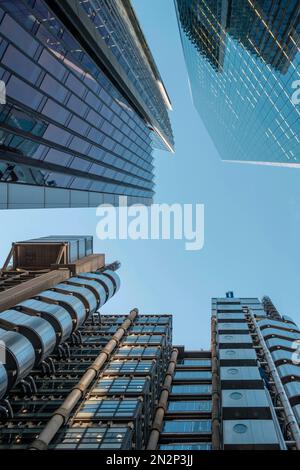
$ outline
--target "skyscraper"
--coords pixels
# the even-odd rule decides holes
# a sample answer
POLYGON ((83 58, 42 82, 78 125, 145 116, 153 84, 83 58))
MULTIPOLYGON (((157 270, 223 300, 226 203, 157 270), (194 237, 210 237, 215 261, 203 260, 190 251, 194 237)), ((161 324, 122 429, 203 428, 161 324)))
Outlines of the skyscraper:
POLYGON ((69 449, 102 450, 107 449, 134 450, 209 450, 300 449, 300 390, 299 329, 290 318, 280 315, 269 298, 234 298, 232 291, 223 298, 212 298, 211 350, 190 351, 172 342, 172 315, 142 314, 134 307, 128 315, 104 315, 98 310, 119 289, 118 262, 106 264, 104 255, 93 254, 92 237, 51 237, 15 243, 1 271, 0 314, 0 449, 69 449))
POLYGON ((0 104, 1 131, 0 180, 0 208, 85 207, 107 203, 118 205, 118 195, 128 196, 128 204, 140 202, 150 205, 154 192, 152 147, 157 146, 173 151, 173 137, 168 115, 171 104, 161 77, 129 0, 58 1, 1 0, 0 5, 0 74, 1 86, 6 88, 6 104, 0 104))
POLYGON ((204 123, 220 155, 223 160, 282 166, 299 167, 300 163, 299 137, 300 127, 300 53, 300 22, 300 6, 298 1, 266 0, 262 1, 250 0, 175 0, 181 38, 194 104, 204 123))

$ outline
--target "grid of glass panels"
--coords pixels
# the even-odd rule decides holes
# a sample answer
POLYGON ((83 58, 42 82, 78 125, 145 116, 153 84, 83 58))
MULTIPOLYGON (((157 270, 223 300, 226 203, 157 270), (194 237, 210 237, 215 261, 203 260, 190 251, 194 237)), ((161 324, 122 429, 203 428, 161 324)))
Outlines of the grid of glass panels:
POLYGON ((200 380, 207 380, 211 379, 212 374, 211 371, 203 371, 195 370, 193 371, 187 370, 183 371, 176 371, 174 375, 174 379, 177 380, 185 380, 189 381, 200 380))
POLYGON ((150 333, 163 333, 161 334, 167 333, 167 327, 163 326, 152 325, 138 326, 140 325, 135 325, 131 327, 130 332, 133 333, 141 333, 145 334, 150 333))
POLYGON ((206 394, 210 394, 211 392, 211 385, 209 384, 189 384, 179 385, 175 384, 177 385, 172 385, 171 392, 173 394, 180 395, 184 395, 186 394, 191 395, 206 394))
POLYGON ((147 334, 140 335, 136 335, 130 334, 124 339, 123 344, 161 344, 163 341, 163 336, 161 335, 145 335, 147 334))
POLYGON ((186 420, 180 419, 182 420, 166 420, 164 423, 162 433, 177 433, 190 434, 207 433, 211 433, 211 420, 186 420))
POLYGON ((126 361, 118 360, 112 360, 106 368, 105 372, 109 374, 115 373, 126 374, 130 373, 131 374, 144 374, 151 373, 152 369, 153 369, 154 365, 152 361, 142 360, 143 361, 135 360, 130 360, 126 361))
POLYGON ((87 0, 80 4, 88 16, 90 20, 95 26, 98 33, 107 44, 114 55, 125 72, 128 78, 137 90, 157 120, 163 133, 173 142, 172 132, 167 112, 158 88, 157 83, 152 74, 149 74, 149 66, 146 64, 140 49, 140 45, 132 28, 127 27, 128 20, 124 8, 121 7, 121 3, 114 0, 87 0))
POLYGON ((178 412, 176 411, 183 412, 210 412, 212 404, 211 401, 207 400, 180 400, 176 401, 170 401, 168 405, 168 411, 171 412, 178 412))
POLYGON ((150 315, 148 316, 138 316, 136 320, 135 321, 135 325, 144 324, 168 324, 170 323, 172 319, 171 316, 156 316, 150 315))
POLYGON ((97 383, 93 389, 92 393, 95 394, 101 393, 106 394, 118 394, 129 393, 133 394, 143 393, 145 389, 148 382, 146 378, 110 378, 102 377, 97 383))
POLYGON ((96 427, 91 427, 87 428, 75 427, 70 428, 64 433, 59 436, 58 442, 51 447, 58 450, 77 449, 85 450, 92 449, 127 449, 131 447, 131 440, 132 430, 126 426, 113 427, 103 426, 96 427))
POLYGON ((122 400, 104 399, 100 399, 93 398, 86 400, 80 409, 76 414, 75 419, 107 419, 126 418, 130 419, 135 417, 137 412, 140 405, 139 400, 132 399, 132 400, 126 399, 122 400))
POLYGON ((211 450, 212 447, 210 443, 182 443, 177 442, 179 443, 164 444, 160 445, 159 448, 161 450, 211 450))
POLYGON ((131 346, 133 347, 127 346, 122 346, 115 351, 114 357, 128 357, 128 356, 132 357, 136 356, 143 357, 156 357, 160 355, 160 348, 156 347, 147 347, 131 346))
POLYGON ((42 0, 34 5, 29 0, 12 2, 4 0, 1 4, 0 17, 0 33, 2 37, 0 56, 1 60, 0 77, 6 84, 7 96, 7 105, 2 106, 0 120, 8 127, 0 133, 1 144, 19 155, 18 163, 11 169, 11 159, 3 160, 0 176, 2 180, 115 194, 152 198, 154 186, 150 131, 124 98, 97 67, 66 29, 49 10, 42 0), (32 175, 29 169, 33 166, 35 170, 32 175))
POLYGON ((267 1, 249 0, 236 0, 230 3, 231 7, 226 10, 226 2, 222 2, 224 10, 215 2, 208 0, 176 0, 184 54, 189 75, 194 103, 223 160, 256 162, 296 167, 300 165, 300 86, 300 47, 299 43, 300 23, 300 5, 298 0, 267 1))
POLYGON ((184 358, 180 360, 179 360, 177 364, 177 365, 181 366, 204 367, 210 367, 211 365, 211 360, 209 359, 194 359, 184 358))

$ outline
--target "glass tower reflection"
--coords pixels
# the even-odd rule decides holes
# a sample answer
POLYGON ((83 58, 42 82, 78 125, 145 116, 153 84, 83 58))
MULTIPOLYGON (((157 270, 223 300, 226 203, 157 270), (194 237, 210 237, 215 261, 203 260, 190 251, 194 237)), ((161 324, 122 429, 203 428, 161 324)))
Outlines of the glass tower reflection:
POLYGON ((0 106, 0 208, 37 207, 96 206, 101 203, 119 204, 119 196, 127 196, 129 204, 140 202, 150 204, 154 194, 154 170, 152 148, 157 145, 172 152, 174 141, 168 114, 171 105, 163 83, 129 0, 60 1, 56 0, 0 0, 0 79, 6 86, 6 103, 0 106))
POLYGON ((200 0, 175 0, 183 48, 189 76, 194 104, 214 142, 220 155, 223 160, 296 167, 300 166, 300 66, 300 5, 298 0, 200 0))

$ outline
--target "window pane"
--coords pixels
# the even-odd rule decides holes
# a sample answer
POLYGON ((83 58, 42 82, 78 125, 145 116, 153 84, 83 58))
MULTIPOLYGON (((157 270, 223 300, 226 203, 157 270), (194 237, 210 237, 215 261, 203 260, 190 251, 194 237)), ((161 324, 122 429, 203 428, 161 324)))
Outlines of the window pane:
POLYGON ((193 412, 198 411, 205 411, 210 412, 211 410, 211 401, 206 400, 208 401, 193 400, 187 401, 173 401, 169 402, 168 409, 168 411, 185 411, 189 412, 189 411, 193 412))
POLYGON ((207 384, 195 385, 188 384, 190 385, 173 385, 172 388, 172 393, 177 394, 206 394, 211 393, 211 385, 207 384))
POLYGON ((183 380, 193 380, 206 379, 210 379, 211 377, 211 372, 209 371, 176 371, 175 374, 174 378, 176 379, 183 380))
POLYGON ((168 421, 164 421, 163 432, 168 433, 207 433, 211 431, 211 422, 208 420, 172 420, 168 421))

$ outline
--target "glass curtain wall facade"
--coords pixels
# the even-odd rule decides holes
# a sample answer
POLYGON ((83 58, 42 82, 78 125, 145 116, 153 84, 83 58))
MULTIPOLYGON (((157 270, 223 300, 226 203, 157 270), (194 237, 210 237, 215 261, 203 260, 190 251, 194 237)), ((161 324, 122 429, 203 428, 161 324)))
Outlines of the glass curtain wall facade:
POLYGON ((205 125, 220 155, 223 160, 282 166, 299 167, 300 163, 299 137, 300 127, 300 21, 300 6, 298 0, 266 0, 262 1, 250 0, 174 0, 176 8, 183 50, 190 81, 193 102, 205 125))
POLYGON ((177 347, 179 352, 166 411, 158 445, 158 449, 163 450, 211 450, 211 410, 212 406, 211 395, 212 386, 211 383, 212 376, 211 367, 211 355, 210 351, 185 351, 184 347, 177 347))
POLYGON ((0 146, 0 208, 69 207, 97 206, 101 203, 119 204, 119 196, 126 196, 128 204, 139 202, 151 204, 154 193, 154 185, 152 148, 157 145, 173 152, 173 137, 168 115, 171 105, 161 78, 130 3, 124 0, 71 1, 21 0, 0 0, 0 79, 6 88, 6 103, 0 105, 0 146))

